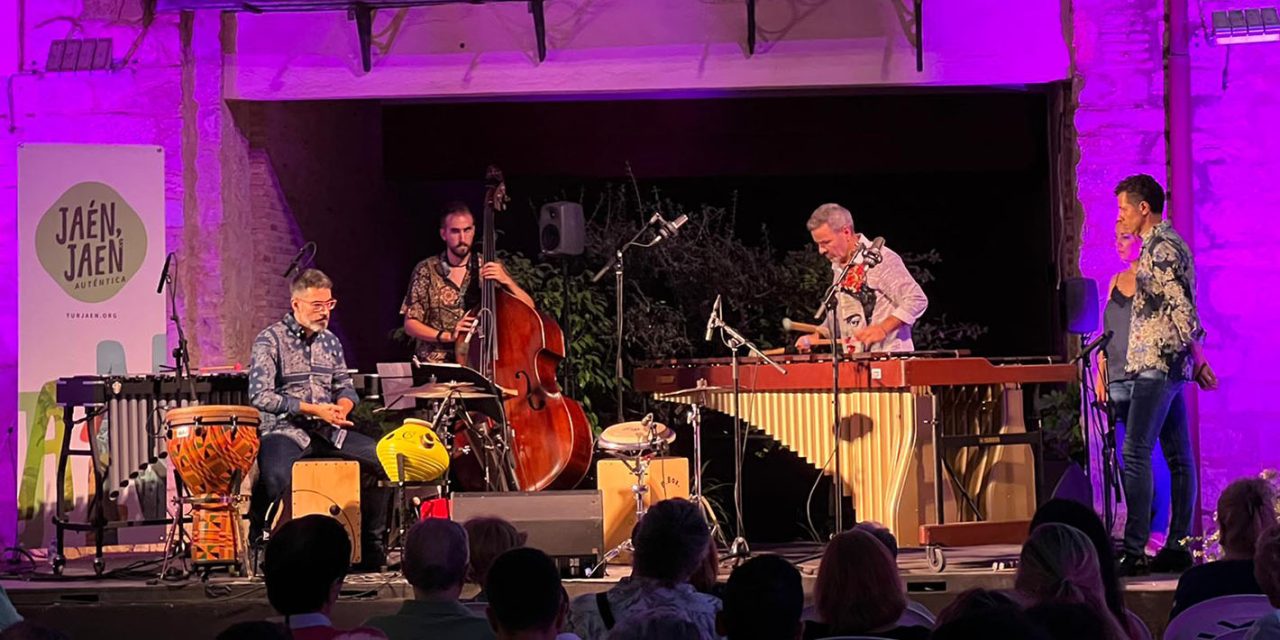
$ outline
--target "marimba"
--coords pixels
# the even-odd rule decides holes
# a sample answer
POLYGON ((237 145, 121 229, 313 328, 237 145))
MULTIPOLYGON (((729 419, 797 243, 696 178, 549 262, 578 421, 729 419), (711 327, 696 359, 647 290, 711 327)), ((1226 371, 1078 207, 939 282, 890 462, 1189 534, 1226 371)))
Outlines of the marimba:
MULTIPOLYGON (((1076 367, 1043 359, 990 360, 976 357, 931 357, 858 354, 839 363, 841 473, 847 493, 852 496, 859 520, 879 521, 893 531, 903 546, 915 545, 922 525, 958 521, 1027 519, 1036 510, 1036 461, 1029 448, 997 445, 1039 443, 1028 435, 1023 413, 1022 387, 1030 384, 1067 382, 1076 379, 1076 367), (939 485, 936 478, 948 476, 953 480, 939 485)), ((830 475, 836 436, 832 423, 832 364, 830 355, 779 356, 785 374, 754 358, 740 360, 741 418, 830 475)), ((729 358, 651 362, 635 370, 635 388, 659 399, 681 400, 672 393, 703 384, 730 389, 734 386, 729 358)), ((732 392, 704 393, 706 408, 733 415, 732 392)))

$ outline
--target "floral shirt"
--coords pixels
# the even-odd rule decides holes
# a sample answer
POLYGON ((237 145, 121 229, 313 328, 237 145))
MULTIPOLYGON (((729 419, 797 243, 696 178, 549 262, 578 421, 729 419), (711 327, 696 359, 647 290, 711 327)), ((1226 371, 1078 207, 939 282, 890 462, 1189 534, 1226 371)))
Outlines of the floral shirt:
POLYGON ((305 330, 289 312, 282 320, 269 326, 258 335, 253 344, 249 377, 250 402, 261 414, 260 434, 278 432, 291 438, 302 448, 309 446, 311 436, 318 433, 331 437, 334 428, 325 423, 303 415, 300 408, 301 403, 332 403, 342 397, 357 403, 359 399, 354 389, 341 344, 335 335, 327 330, 306 337, 305 330))
MULTIPOLYGON (((465 314, 463 296, 470 283, 471 275, 469 270, 459 287, 449 279, 449 265, 439 256, 432 256, 420 262, 414 269, 409 288, 399 312, 409 319, 417 320, 439 331, 452 331, 465 314)), ((454 350, 452 345, 431 341, 417 340, 415 354, 420 362, 439 362, 452 361, 454 350)))
MULTIPOLYGON (((840 322, 840 337, 846 339, 852 336, 854 331, 870 325, 879 323, 892 315, 904 323, 895 331, 889 333, 884 340, 867 346, 866 350, 873 352, 898 352, 915 350, 910 328, 926 310, 928 303, 927 297, 908 269, 899 254, 886 247, 881 249, 882 263, 870 268, 858 258, 839 289, 837 311, 840 322)), ((833 283, 843 269, 843 265, 833 265, 833 283)), ((864 236, 860 236, 860 241, 865 247, 873 244, 864 236)), ((827 326, 825 317, 822 326, 827 326)))
POLYGON ((1155 370, 1187 379, 1191 378, 1190 344, 1203 338, 1204 332, 1199 321, 1195 298, 1195 268, 1189 247, 1167 221, 1162 221, 1145 234, 1136 274, 1136 292, 1133 299, 1126 371, 1132 374, 1155 370))
MULTIPOLYGON (((625 578, 607 592, 606 596, 614 620, 619 621, 625 618, 642 615, 648 610, 663 610, 673 608, 686 612, 700 630, 700 640, 717 640, 715 617, 722 607, 721 599, 699 592, 686 582, 673 587, 664 585, 650 579, 630 577, 625 578)), ((597 595, 593 593, 575 598, 571 603, 568 624, 568 629, 584 640, 604 640, 608 635, 597 602, 597 595)))

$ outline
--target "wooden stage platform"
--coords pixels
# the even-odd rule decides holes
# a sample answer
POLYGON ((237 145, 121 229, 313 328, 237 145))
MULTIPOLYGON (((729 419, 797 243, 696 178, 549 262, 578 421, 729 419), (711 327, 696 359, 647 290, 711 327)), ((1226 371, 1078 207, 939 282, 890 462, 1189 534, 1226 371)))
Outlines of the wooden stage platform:
MULTIPOLYGON (((115 576, 96 579, 88 559, 70 561, 64 578, 55 578, 44 563, 30 579, 8 579, 0 581, 23 616, 67 632, 74 640, 93 638, 170 639, 194 640, 212 637, 234 622, 267 618, 272 615, 261 580, 214 575, 206 584, 194 578, 184 582, 154 582, 160 562, 153 556, 134 556, 108 556, 106 570, 115 576), (147 563, 136 571, 119 571, 134 562, 147 563)), ((1009 566, 1019 550, 1014 546, 988 546, 949 550, 947 569, 941 573, 931 572, 921 549, 902 549, 898 563, 911 598, 937 613, 962 591, 976 587, 1012 589, 1014 570, 1009 566)), ((348 578, 333 617, 338 626, 355 626, 371 616, 394 612, 411 591, 398 573, 352 575, 348 578)), ((1143 618, 1157 639, 1163 632, 1171 606, 1177 576, 1155 576, 1126 583, 1126 597, 1130 608, 1143 618)), ((815 544, 754 546, 755 553, 778 553, 799 564, 808 598, 811 594, 822 547, 815 544)), ((604 579, 565 581, 571 596, 606 590, 629 572, 629 567, 610 567, 604 579)), ((728 576, 732 563, 722 564, 722 579, 728 576)))

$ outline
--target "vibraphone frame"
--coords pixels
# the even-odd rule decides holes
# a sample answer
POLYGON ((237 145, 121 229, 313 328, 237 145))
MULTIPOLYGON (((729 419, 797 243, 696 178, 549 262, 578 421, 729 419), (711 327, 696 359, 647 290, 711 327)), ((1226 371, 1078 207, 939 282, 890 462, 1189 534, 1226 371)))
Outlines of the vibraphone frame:
MULTIPOLYGON (((144 467, 168 456, 160 433, 164 411, 172 407, 200 404, 248 404, 248 383, 246 374, 193 376, 180 381, 172 376, 79 376, 58 379, 57 401, 63 405, 63 436, 57 465, 56 502, 52 519, 55 529, 55 546, 51 562, 54 573, 60 575, 65 565, 65 531, 94 532, 95 553, 93 563, 95 572, 101 576, 105 567, 103 556, 105 530, 142 526, 172 525, 174 521, 172 517, 111 521, 106 518, 104 502, 140 472, 141 467, 124 476, 125 469, 109 467, 128 463, 117 456, 125 446, 131 447, 131 459, 142 460, 140 453, 146 450, 144 467), (65 481, 68 465, 73 456, 91 457, 97 502, 85 522, 72 521, 62 506, 67 503, 65 481), (106 413, 110 456, 107 469, 101 469, 96 461, 93 441, 85 450, 72 448, 72 437, 76 423, 74 416, 76 408, 85 408, 85 424, 106 413), (110 478, 121 478, 114 487, 108 487, 110 478), (130 414, 134 422, 126 422, 125 414, 130 414), (128 429, 135 429, 133 433, 122 433, 128 429)), ((181 493, 181 481, 174 472, 175 485, 181 493)))

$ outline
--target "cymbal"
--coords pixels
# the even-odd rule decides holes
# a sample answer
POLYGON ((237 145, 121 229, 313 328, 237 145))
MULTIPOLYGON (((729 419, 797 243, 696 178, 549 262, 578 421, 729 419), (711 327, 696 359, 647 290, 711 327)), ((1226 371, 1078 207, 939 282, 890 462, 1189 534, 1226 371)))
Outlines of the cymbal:
POLYGON ((732 389, 727 387, 707 385, 699 385, 662 394, 660 399, 671 401, 685 399, 705 398, 706 395, 726 393, 732 392, 732 389))
POLYGON ((457 399, 473 399, 496 398, 496 395, 485 391, 479 387, 469 383, 452 381, 440 383, 429 383, 408 389, 402 396, 421 399, 442 399, 446 397, 457 399))

